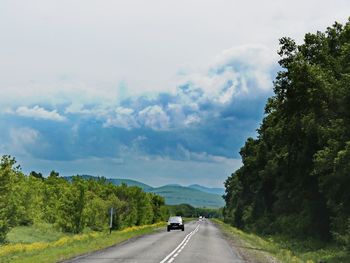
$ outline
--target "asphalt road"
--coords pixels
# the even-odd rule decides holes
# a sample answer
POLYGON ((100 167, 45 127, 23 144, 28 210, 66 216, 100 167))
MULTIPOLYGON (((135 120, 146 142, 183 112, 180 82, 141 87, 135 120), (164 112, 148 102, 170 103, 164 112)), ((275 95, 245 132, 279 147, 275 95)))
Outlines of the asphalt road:
POLYGON ((168 232, 166 230, 152 234, 139 237, 123 243, 119 245, 65 262, 69 263, 120 263, 170 263, 174 262, 185 263, 201 263, 205 262, 216 263, 225 263, 244 262, 237 252, 228 244, 217 227, 208 220, 194 221, 185 224, 185 231, 175 230, 168 232))

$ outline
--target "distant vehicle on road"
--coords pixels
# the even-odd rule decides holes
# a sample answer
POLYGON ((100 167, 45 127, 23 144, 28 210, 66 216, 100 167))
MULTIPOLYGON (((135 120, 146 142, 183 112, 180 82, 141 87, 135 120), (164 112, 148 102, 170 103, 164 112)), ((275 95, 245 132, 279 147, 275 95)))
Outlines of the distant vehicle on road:
POLYGON ((203 217, 201 216, 199 216, 199 221, 202 221, 203 219, 203 217))
POLYGON ((169 218, 167 226, 167 230, 168 232, 174 229, 182 229, 180 230, 184 231, 184 226, 183 221, 181 216, 173 216, 169 218))

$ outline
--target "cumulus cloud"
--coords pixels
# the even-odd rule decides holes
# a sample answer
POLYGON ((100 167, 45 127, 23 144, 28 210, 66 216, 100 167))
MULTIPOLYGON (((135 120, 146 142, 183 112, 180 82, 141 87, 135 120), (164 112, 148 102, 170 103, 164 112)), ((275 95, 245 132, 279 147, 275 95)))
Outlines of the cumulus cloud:
MULTIPOLYGON (((60 98, 62 105, 60 109, 66 116, 60 115, 58 109, 48 110, 38 104, 34 107, 24 106, 18 107, 13 113, 22 116, 57 121, 63 121, 74 115, 78 117, 95 118, 102 122, 103 127, 111 127, 122 128, 127 130, 145 128, 157 131, 182 128, 195 126, 205 122, 206 120, 219 117, 221 113, 230 109, 235 102, 240 100, 244 97, 265 96, 267 92, 271 91, 273 76, 277 69, 275 65, 276 57, 269 49, 262 45, 243 45, 224 50, 216 56, 204 67, 182 72, 174 83, 175 91, 167 91, 157 94, 146 94, 139 96, 125 97, 127 93, 127 84, 122 82, 117 89, 103 88, 99 89, 80 84, 70 90, 66 84, 57 89, 48 89, 46 94, 53 98, 60 98), (122 94, 120 101, 116 98, 117 94, 122 94)), ((45 94, 44 91, 38 94, 45 94)))
POLYGON ((104 124, 105 127, 114 126, 114 127, 118 127, 130 130, 130 129, 134 128, 138 128, 139 126, 138 122, 134 114, 135 111, 133 109, 129 108, 118 107, 110 114, 108 114, 108 116, 104 124))
POLYGON ((277 62, 278 58, 277 54, 269 49, 265 46, 256 44, 255 45, 249 44, 251 45, 245 45, 233 47, 229 49, 222 51, 215 59, 215 61, 212 66, 212 70, 219 72, 234 71, 239 72, 242 77, 246 78, 251 78, 255 83, 255 88, 258 89, 267 90, 271 88, 271 70, 277 62))
POLYGON ((26 106, 24 106, 19 107, 12 113, 14 113, 20 116, 32 118, 37 119, 42 119, 54 121, 65 121, 66 119, 65 117, 61 115, 55 110, 50 111, 43 108, 37 105, 31 108, 26 106))
MULTIPOLYGON (((64 89, 50 95, 60 97, 60 103, 48 103, 23 105, 7 112, 14 115, 57 122, 44 122, 35 130, 11 131, 9 137, 12 146, 6 145, 5 150, 9 148, 13 152, 50 162, 58 159, 67 164, 79 163, 81 172, 86 168, 82 161, 101 163, 105 160, 109 163, 108 173, 118 165, 118 171, 133 172, 140 172, 143 176, 147 174, 146 170, 164 173, 168 170, 186 172, 187 169, 179 169, 180 166, 189 168, 188 175, 200 170, 215 178, 215 172, 220 170, 221 181, 232 171, 233 167, 237 168, 240 164, 238 151, 246 137, 255 135, 255 130, 262 117, 265 100, 272 93, 272 79, 277 70, 273 54, 262 45, 245 45, 225 50, 217 55, 207 66, 182 72, 173 84, 176 89, 159 93, 147 93, 115 100, 115 91, 110 90, 112 99, 100 99, 109 97, 107 93, 81 88, 71 93, 64 89), (135 161, 143 165, 139 170, 133 168, 135 161), (40 137, 40 150, 36 145, 40 137), (69 98, 72 93, 78 99, 69 98), (56 125, 53 130, 51 125, 56 125)), ((100 173, 92 165, 87 172, 100 173)), ((2 121, 8 124, 9 120, 0 119, 0 126, 2 121)), ((11 118, 15 125, 16 126, 16 118, 11 118)), ((73 171, 71 166, 67 171, 73 171)))
POLYGON ((147 94, 129 97, 113 104, 93 103, 74 101, 63 105, 54 110, 49 110, 42 105, 30 106, 22 106, 10 112, 15 115, 39 119, 56 121, 54 129, 48 129, 52 122, 42 122, 40 127, 36 127, 42 136, 41 141, 47 143, 44 150, 31 150, 38 158, 71 160, 84 157, 113 158, 118 155, 123 156, 129 151, 138 156, 148 157, 157 156, 189 162, 228 162, 233 157, 238 159, 238 152, 246 136, 255 136, 255 130, 263 115, 263 110, 266 99, 272 92, 272 78, 276 71, 271 54, 262 46, 244 46, 230 49, 222 52, 211 61, 206 67, 182 73, 178 78, 177 87, 173 92, 164 92, 157 94, 147 94), (59 114, 64 111, 64 115, 59 114))
MULTIPOLYGON (((272 90, 272 80, 276 71, 276 57, 265 47, 261 45, 246 45, 225 50, 215 57, 212 62, 206 68, 197 70, 179 75, 177 82, 177 89, 173 92, 163 92, 157 96, 147 97, 145 96, 135 97, 124 102, 122 100, 123 107, 117 105, 115 109, 106 107, 105 112, 106 117, 99 113, 98 116, 105 120, 105 127, 118 127, 128 129, 138 128, 143 127, 155 130, 159 130, 176 129, 200 124, 207 119, 220 116, 220 112, 230 108, 236 100, 241 100, 242 97, 249 97, 264 96, 272 90)), ((94 112, 91 109, 89 113, 94 112)))
POLYGON ((145 108, 138 113, 139 118, 141 123, 146 127, 156 130, 164 130, 168 128, 169 128, 169 122, 170 120, 168 116, 164 110, 158 105, 154 105, 145 108))
POLYGON ((189 96, 195 100, 206 99, 221 104, 229 103, 233 98, 241 95, 252 94, 259 92, 265 92, 271 90, 273 77, 277 69, 277 56, 263 45, 244 45, 231 48, 223 51, 215 57, 212 63, 206 68, 199 71, 187 74, 181 74, 179 86, 186 87, 182 89, 183 93, 189 96), (188 85, 183 85, 184 82, 188 85))
POLYGON ((226 0, 202 1, 199 9, 197 0, 181 0, 163 3, 157 0, 143 1, 90 1, 76 0, 73 5, 70 1, 55 1, 54 5, 44 0, 36 0, 36 4, 26 1, 19 7, 16 1, 2 1, 0 20, 0 41, 3 47, 0 51, 0 67, 2 74, 0 88, 3 91, 0 102, 28 99, 32 105, 48 100, 54 103, 68 102, 72 100, 93 103, 104 101, 113 101, 120 96, 117 85, 124 81, 129 87, 131 94, 164 90, 172 84, 174 73, 187 65, 196 67, 207 62, 209 57, 233 44, 238 46, 250 43, 263 43, 273 52, 277 49, 279 37, 288 36, 302 40, 304 33, 324 29, 335 21, 343 22, 347 20, 350 4, 348 0, 337 0, 335 4, 325 0, 294 1, 294 5, 288 5, 286 0, 276 2, 275 0, 255 1, 253 8, 250 2, 226 0), (17 17, 22 17, 21 23, 17 17))
MULTIPOLYGON (((256 1, 254 9, 249 2, 228 0, 202 1, 199 9, 197 1, 180 0, 171 2, 153 1, 141 4, 134 1, 82 1, 56 1, 55 6, 44 0, 38 0, 36 5, 24 0, 20 7, 13 1, 5 1, 0 11, 0 41, 3 47, 0 51, 0 70, 2 74, 0 82, 0 111, 9 108, 12 115, 0 114, 0 136, 2 140, 0 147, 10 153, 16 148, 20 151, 32 153, 38 159, 60 160, 56 167, 60 169, 65 163, 72 173, 78 172, 75 163, 68 163, 63 161, 86 160, 76 164, 83 171, 89 165, 92 173, 103 169, 106 165, 105 160, 123 154, 124 149, 135 149, 143 153, 144 161, 142 165, 134 166, 134 160, 122 166, 121 175, 138 174, 155 178, 155 174, 161 175, 157 180, 170 171, 176 180, 181 175, 187 178, 194 174, 201 178, 215 175, 224 164, 226 168, 220 172, 223 179, 231 172, 233 165, 224 162, 232 157, 239 158, 238 152, 247 136, 255 136, 255 130, 261 120, 266 99, 271 93, 273 75, 277 69, 275 52, 278 48, 278 37, 289 36, 301 42, 305 33, 324 29, 336 20, 342 22, 346 21, 350 4, 349 0, 339 0, 336 5, 330 1, 311 0, 307 1, 298 0, 287 9, 285 1, 256 1), (6 141, 19 143, 12 148, 3 145, 6 141), (19 130, 25 124, 36 129, 19 130), (100 158, 97 165, 89 160, 95 157, 100 158), (32 122, 33 118, 48 121, 32 122), (17 116, 26 116, 26 120, 17 116)), ((106 175, 115 171, 115 162, 109 161, 110 166, 106 175)))
POLYGON ((200 118, 197 114, 190 114, 192 115, 188 115, 184 121, 184 123, 186 126, 198 123, 200 123, 201 119, 200 118))

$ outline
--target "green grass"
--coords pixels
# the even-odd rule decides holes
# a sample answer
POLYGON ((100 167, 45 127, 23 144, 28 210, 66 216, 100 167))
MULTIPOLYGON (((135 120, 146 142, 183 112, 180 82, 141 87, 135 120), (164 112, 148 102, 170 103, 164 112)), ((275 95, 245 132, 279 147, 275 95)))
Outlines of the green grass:
POLYGON ((130 238, 154 232, 160 228, 165 226, 165 223, 157 223, 159 224, 128 228, 121 231, 116 231, 111 234, 104 232, 90 232, 77 235, 65 235, 57 232, 52 235, 48 232, 44 233, 46 228, 40 230, 40 227, 27 227, 30 229, 20 228, 14 229, 8 240, 16 242, 0 246, 0 263, 6 263, 10 262, 17 263, 53 263, 67 259, 90 252, 105 248, 117 244, 130 238), (28 236, 32 233, 38 234, 32 238, 28 236), (20 238, 18 237, 22 234, 24 235, 20 238))
POLYGON ((7 241, 10 243, 24 243, 45 242, 51 242, 57 240, 65 235, 61 232, 57 231, 52 225, 48 224, 39 224, 41 225, 27 226, 19 226, 14 228, 8 233, 7 237, 7 241))
POLYGON ((328 263, 350 263, 350 254, 348 253, 342 248, 336 245, 313 240, 304 241, 300 240, 292 240, 285 237, 277 236, 264 237, 256 235, 252 233, 247 233, 237 229, 214 218, 213 222, 217 224, 224 233, 229 236, 232 241, 244 255, 249 258, 254 258, 260 262, 271 262, 273 257, 284 263, 317 263, 322 260, 328 263))

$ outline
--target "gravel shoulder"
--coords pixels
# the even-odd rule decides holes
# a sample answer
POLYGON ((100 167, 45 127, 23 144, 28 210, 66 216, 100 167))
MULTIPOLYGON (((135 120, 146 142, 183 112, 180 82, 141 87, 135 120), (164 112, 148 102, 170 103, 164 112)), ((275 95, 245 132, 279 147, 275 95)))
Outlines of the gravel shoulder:
POLYGON ((224 223, 218 220, 211 220, 221 231, 223 235, 231 246, 235 249, 244 260, 245 262, 254 263, 282 263, 278 260, 269 253, 269 251, 258 247, 245 240, 240 236, 232 231, 231 232, 231 227, 224 223))

